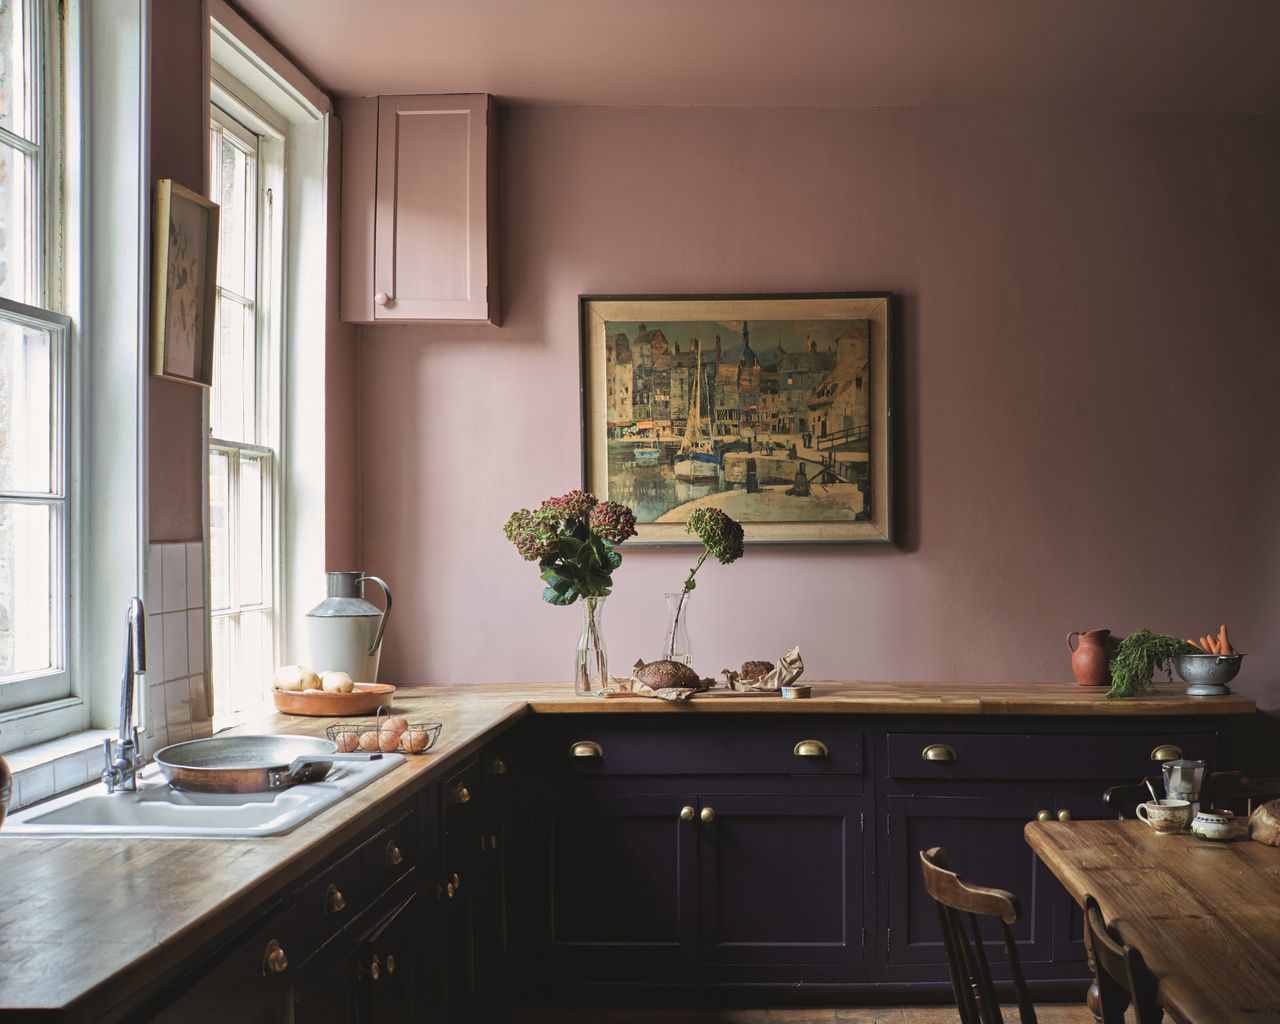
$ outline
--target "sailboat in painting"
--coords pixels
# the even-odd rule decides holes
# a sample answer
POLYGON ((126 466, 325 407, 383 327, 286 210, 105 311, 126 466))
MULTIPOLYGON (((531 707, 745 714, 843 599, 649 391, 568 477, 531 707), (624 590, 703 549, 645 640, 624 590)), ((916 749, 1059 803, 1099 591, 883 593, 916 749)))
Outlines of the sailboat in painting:
POLYGON ((706 437, 702 435, 701 411, 702 379, 701 346, 699 342, 697 349, 694 391, 685 433, 681 444, 674 457, 674 475, 679 480, 717 480, 719 459, 715 453, 710 434, 710 422, 707 426, 706 437))

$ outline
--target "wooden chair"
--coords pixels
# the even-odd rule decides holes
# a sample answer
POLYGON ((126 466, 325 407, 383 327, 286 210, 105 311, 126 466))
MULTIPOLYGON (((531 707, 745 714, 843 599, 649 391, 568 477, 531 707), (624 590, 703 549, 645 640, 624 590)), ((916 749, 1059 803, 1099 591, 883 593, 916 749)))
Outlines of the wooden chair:
POLYGON ((1084 910, 1086 938, 1100 1001, 1100 1021, 1104 1024, 1124 1024, 1126 1007, 1133 1006, 1133 1024, 1159 1024, 1163 1017, 1163 1011, 1157 1002, 1156 981, 1138 950, 1123 943, 1105 923, 1099 905, 1092 895, 1086 895, 1084 910))
POLYGON ((1021 1024, 1037 1024, 1036 1014, 1028 993, 1011 928, 1023 915, 1017 896, 1004 890, 968 885, 950 870, 944 851, 939 847, 919 853, 926 888, 937 907, 953 990, 961 1024, 1004 1024, 979 926, 979 917, 993 917, 999 920, 1021 1024), (966 934, 964 916, 968 919, 970 934, 966 934))
MULTIPOLYGON (((1244 772, 1234 771, 1211 772, 1204 782, 1200 796, 1202 806, 1237 805, 1232 809, 1241 810, 1240 805, 1270 799, 1280 795, 1280 778, 1250 779, 1244 772)), ((1136 806, 1150 799, 1150 793, 1146 785, 1149 780, 1159 794, 1163 791, 1163 776, 1148 776, 1138 783, 1114 786, 1104 790, 1103 801, 1105 805, 1116 810, 1121 819, 1136 817, 1136 806)))

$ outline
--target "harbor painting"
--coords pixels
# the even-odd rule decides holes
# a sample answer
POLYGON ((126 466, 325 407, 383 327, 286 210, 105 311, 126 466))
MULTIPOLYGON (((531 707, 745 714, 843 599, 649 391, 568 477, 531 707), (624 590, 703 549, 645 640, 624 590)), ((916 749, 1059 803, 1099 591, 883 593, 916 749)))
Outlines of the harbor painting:
POLYGON ((590 297, 582 298, 585 472, 587 489, 632 507, 638 519, 638 543, 678 543, 692 540, 683 530, 690 511, 717 506, 743 524, 749 542, 889 541, 889 295, 881 294, 692 298, 590 297))

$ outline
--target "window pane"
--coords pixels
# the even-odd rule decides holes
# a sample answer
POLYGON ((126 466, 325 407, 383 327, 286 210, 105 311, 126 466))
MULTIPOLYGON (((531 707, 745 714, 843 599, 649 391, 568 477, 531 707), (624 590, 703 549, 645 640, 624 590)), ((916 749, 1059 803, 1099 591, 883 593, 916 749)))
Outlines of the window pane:
POLYGON ((214 615, 211 621, 212 680, 215 711, 220 715, 233 713, 237 710, 233 705, 231 678, 232 674, 230 669, 236 620, 235 616, 224 616, 214 615))
POLYGON ((231 603, 230 488, 229 479, 230 475, 229 456, 223 452, 211 449, 209 459, 210 481, 209 485, 210 565, 210 579, 211 609, 216 610, 229 608, 231 603))
POLYGON ((55 510, 46 505, 23 505, 0 503, 0 678, 60 667, 53 639, 56 618, 54 580, 56 575, 55 510))
POLYGON ((23 153, 0 143, 0 296, 22 302, 34 302, 29 284, 36 254, 36 222, 32 185, 33 161, 23 153))
POLYGON ((47 331, 0 320, 0 490, 51 493, 55 483, 53 470, 54 356, 50 335, 47 331))
POLYGON ((25 5, 21 0, 0 0, 0 126, 25 137, 31 137, 28 115, 28 84, 26 70, 30 27, 27 23, 25 5))
POLYGON ((231 686, 239 691, 240 710, 262 704, 268 699, 273 677, 274 667, 271 663, 272 641, 272 615, 270 611, 251 611, 240 614, 240 636, 239 679, 233 681, 231 686))
POLYGON ((240 459, 238 541, 237 545, 240 568, 239 605, 246 606, 270 603, 270 595, 265 592, 263 580, 269 557, 264 535, 266 497, 264 485, 264 462, 262 458, 242 454, 240 459))
POLYGON ((221 249, 219 265, 220 285, 247 297, 253 297, 254 250, 256 243, 254 227, 256 216, 254 162, 251 156, 224 134, 221 140, 220 197, 221 215, 221 249))
POLYGON ((214 436, 222 439, 253 443, 257 442, 256 409, 254 322, 253 310, 244 306, 234 298, 223 296, 218 301, 218 320, 215 338, 215 379, 211 407, 211 428, 214 436))

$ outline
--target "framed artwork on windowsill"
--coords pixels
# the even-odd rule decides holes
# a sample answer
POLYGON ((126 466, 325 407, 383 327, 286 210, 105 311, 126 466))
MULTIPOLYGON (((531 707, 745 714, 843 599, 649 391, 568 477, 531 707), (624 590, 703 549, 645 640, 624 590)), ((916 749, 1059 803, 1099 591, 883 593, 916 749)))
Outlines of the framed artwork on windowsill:
POLYGON ((167 178, 156 182, 153 204, 152 294, 152 375, 204 387, 212 386, 212 374, 219 230, 219 206, 167 178))
POLYGON ((584 489, 628 505, 636 512, 639 533, 627 544, 697 544, 684 530, 689 512, 700 507, 717 506, 743 524, 747 543, 888 543, 893 541, 892 458, 893 329, 891 292, 678 296, 620 295, 580 296, 581 372, 584 489))

